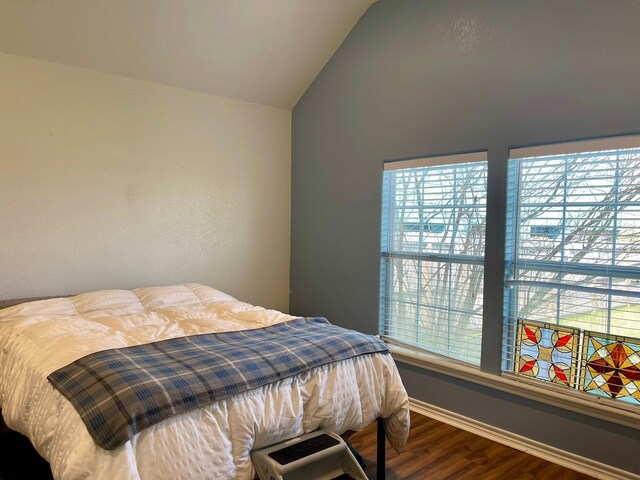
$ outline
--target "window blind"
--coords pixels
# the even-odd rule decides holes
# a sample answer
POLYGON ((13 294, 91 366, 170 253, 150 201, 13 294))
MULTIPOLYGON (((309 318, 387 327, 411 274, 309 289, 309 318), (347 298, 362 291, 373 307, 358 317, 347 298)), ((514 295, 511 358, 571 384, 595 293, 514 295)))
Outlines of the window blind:
POLYGON ((482 327, 482 304, 487 177, 486 152, 430 158, 386 163, 383 178, 380 332, 387 339, 474 364, 479 364, 482 327))
POLYGON ((537 147, 512 151, 509 170, 505 313, 504 370, 605 397, 640 404, 640 224, 640 137, 624 137, 619 139, 554 146, 537 147))

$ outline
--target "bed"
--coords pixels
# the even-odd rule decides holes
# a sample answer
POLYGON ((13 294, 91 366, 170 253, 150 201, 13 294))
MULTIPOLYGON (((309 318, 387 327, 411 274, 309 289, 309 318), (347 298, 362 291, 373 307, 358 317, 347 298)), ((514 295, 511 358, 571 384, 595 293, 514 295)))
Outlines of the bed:
POLYGON ((61 479, 107 478, 112 479, 250 479, 255 477, 249 452, 321 428, 341 433, 360 430, 380 417, 384 419, 384 431, 391 445, 400 451, 406 442, 409 427, 408 398, 390 354, 365 355, 319 367, 193 410, 173 416, 142 431, 116 450, 106 450, 96 445, 73 406, 46 379, 51 373, 89 354, 105 350, 145 344, 185 336, 262 328, 293 320, 291 315, 250 305, 210 287, 194 284, 174 286, 92 292, 71 297, 29 302, 0 310, 0 409, 8 427, 27 436, 37 450, 50 464, 54 478, 61 479))

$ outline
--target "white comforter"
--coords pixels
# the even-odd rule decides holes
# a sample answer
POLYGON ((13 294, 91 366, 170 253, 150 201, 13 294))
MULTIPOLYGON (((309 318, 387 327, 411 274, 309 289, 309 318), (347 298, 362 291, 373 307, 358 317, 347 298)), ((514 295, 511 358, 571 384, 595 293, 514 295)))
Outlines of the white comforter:
POLYGON ((404 446, 408 433, 408 400, 391 355, 368 355, 316 369, 166 420, 140 433, 125 445, 113 451, 104 450, 95 444, 74 408, 46 379, 50 373, 90 353, 106 349, 135 345, 187 335, 258 328, 295 318, 279 312, 249 305, 214 289, 194 284, 176 286, 91 292, 71 298, 33 302, 0 310, 0 407, 7 426, 28 436, 40 454, 49 461, 56 479, 250 479, 254 475, 249 451, 321 428, 343 433, 348 430, 360 430, 380 416, 384 417, 388 440, 398 450, 404 446))

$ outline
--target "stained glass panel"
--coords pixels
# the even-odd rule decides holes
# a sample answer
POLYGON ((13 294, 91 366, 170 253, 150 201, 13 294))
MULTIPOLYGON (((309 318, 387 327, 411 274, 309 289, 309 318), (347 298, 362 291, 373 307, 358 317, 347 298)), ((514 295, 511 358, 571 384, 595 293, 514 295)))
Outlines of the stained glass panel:
POLYGON ((627 339, 623 337, 610 336, 585 332, 583 379, 581 387, 585 392, 610 398, 626 401, 635 405, 640 405, 640 342, 636 339, 627 339))
POLYGON ((555 325, 545 324, 519 320, 516 352, 515 373, 574 388, 576 383, 576 377, 577 369, 576 365, 579 342, 579 330, 560 327, 555 325))

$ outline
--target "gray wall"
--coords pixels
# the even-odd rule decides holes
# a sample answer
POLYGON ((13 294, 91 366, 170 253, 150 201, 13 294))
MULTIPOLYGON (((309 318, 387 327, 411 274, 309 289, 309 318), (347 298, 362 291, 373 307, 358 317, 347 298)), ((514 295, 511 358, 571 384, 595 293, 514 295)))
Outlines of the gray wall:
MULTIPOLYGON (((370 8, 296 106, 292 118, 292 204, 291 313, 302 315, 324 315, 337 324, 377 334, 382 162, 386 160, 488 149, 490 167, 496 174, 489 186, 493 216, 488 219, 487 274, 495 285, 500 285, 503 205, 497 201, 504 186, 503 175, 509 147, 640 132, 640 2, 636 0, 381 0, 370 8)), ((399 364, 408 393, 414 397, 543 442, 632 471, 640 472, 636 456, 640 445, 640 432, 399 364)), ((484 327, 495 334, 501 330, 500 288, 487 288, 484 327)), ((497 360, 489 354, 484 356, 485 369, 496 370, 497 360)))

